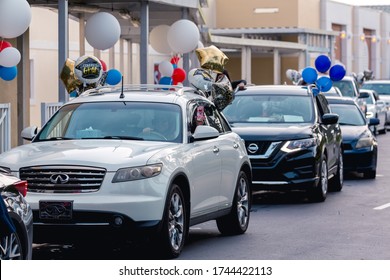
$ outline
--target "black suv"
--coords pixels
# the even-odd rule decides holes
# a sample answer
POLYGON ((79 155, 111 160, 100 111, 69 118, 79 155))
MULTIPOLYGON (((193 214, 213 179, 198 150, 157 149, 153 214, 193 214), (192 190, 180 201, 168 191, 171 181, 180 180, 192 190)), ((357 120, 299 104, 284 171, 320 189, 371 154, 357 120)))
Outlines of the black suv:
POLYGON ((338 115, 331 113, 325 96, 310 86, 298 86, 277 85, 273 86, 250 86, 245 90, 237 93, 233 102, 222 111, 231 124, 234 131, 238 133, 244 140, 251 161, 253 172, 253 190, 274 190, 283 191, 302 190, 306 191, 310 200, 320 202, 325 200, 328 192, 328 179, 330 189, 337 191, 341 190, 343 182, 342 134, 338 122, 338 115))

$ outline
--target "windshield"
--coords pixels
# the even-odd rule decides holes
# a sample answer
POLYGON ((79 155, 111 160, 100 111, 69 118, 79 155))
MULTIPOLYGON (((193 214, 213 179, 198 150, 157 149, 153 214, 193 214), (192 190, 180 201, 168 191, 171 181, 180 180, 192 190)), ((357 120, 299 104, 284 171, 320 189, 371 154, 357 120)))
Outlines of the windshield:
POLYGON ((375 90, 378 94, 383 95, 390 95, 390 83, 388 84, 370 83, 364 84, 363 82, 362 89, 366 89, 375 90))
POLYGON ((357 96, 358 88, 356 88, 353 82, 349 80, 341 80, 339 81, 333 81, 333 86, 338 87, 341 92, 343 96, 348 97, 355 97, 357 96))
POLYGON ((357 106, 352 104, 330 104, 331 111, 339 115, 339 124, 342 125, 346 125, 361 126, 366 125, 366 120, 357 106))
POLYGON ((303 123, 312 122, 314 118, 312 101, 310 96, 269 95, 265 95, 240 95, 236 96, 232 104, 226 107, 223 112, 229 122, 234 123, 238 122, 257 123, 303 123))
POLYGON ((135 139, 142 140, 163 141, 182 142, 182 119, 179 105, 160 103, 122 102, 100 102, 98 103, 90 103, 70 104, 61 108, 49 121, 33 141, 43 141, 65 139, 135 139))

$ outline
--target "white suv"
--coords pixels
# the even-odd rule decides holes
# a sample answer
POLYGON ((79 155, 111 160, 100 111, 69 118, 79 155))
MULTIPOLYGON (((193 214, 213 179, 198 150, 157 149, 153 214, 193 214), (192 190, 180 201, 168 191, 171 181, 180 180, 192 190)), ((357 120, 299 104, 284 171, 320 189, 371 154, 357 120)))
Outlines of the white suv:
POLYGON ((98 234, 108 235, 113 239, 120 237, 127 239, 139 236, 151 236, 161 253, 170 258, 177 257, 183 248, 190 226, 210 220, 216 219, 218 228, 222 234, 243 234, 248 228, 251 200, 251 167, 243 140, 232 131, 224 116, 215 108, 214 104, 191 88, 183 87, 164 89, 146 85, 121 88, 110 88, 92 89, 65 104, 38 132, 35 126, 22 131, 23 139, 31 139, 32 143, 20 146, 0 155, 0 165, 29 183, 29 190, 26 198, 32 207, 34 216, 34 241, 39 242, 69 241, 80 239, 85 232, 89 237, 98 234))

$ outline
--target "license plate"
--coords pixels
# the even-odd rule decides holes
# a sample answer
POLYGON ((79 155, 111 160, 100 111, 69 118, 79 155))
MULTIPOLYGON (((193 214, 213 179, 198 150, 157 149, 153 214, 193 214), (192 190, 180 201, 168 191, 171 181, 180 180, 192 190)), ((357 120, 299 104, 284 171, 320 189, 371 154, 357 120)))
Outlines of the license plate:
POLYGON ((39 215, 40 219, 59 220, 68 220, 72 219, 73 205, 73 201, 39 201, 39 215))

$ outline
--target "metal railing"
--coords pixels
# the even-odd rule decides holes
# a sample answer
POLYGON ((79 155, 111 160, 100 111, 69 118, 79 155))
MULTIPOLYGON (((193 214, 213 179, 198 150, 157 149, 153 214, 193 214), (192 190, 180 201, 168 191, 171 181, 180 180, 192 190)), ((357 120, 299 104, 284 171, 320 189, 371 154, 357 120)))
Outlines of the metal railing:
POLYGON ((42 126, 48 121, 50 117, 54 115, 57 111, 63 104, 62 102, 58 102, 54 103, 41 103, 41 126, 42 126))
POLYGON ((11 149, 11 105, 10 103, 6 103, 4 104, 0 104, 0 153, 2 153, 11 149))

